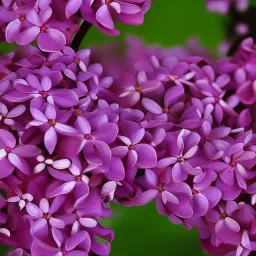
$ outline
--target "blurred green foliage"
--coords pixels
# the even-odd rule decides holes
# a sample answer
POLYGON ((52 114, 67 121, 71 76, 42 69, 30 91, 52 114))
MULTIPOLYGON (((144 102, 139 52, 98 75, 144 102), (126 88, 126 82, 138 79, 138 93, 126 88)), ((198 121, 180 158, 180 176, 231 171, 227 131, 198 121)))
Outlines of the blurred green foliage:
MULTIPOLYGON (((117 205, 113 205, 114 213, 112 218, 103 222, 108 226, 113 228, 116 236, 112 245, 112 249, 111 256, 144 256, 159 255, 163 256, 167 255, 178 256, 183 255, 200 256, 204 254, 200 246, 196 230, 188 231, 181 226, 176 226, 170 223, 167 218, 158 214, 154 202, 144 207, 127 208, 117 205)), ((121 40, 128 35, 136 35, 142 38, 149 44, 158 43, 167 47, 179 44, 184 44, 190 36, 194 36, 198 37, 201 43, 208 48, 216 49, 223 36, 223 18, 215 14, 209 14, 205 9, 204 0, 153 0, 152 7, 145 18, 145 23, 139 27, 132 27, 121 25, 118 26, 122 33, 120 37, 113 40, 121 40)), ((99 45, 113 38, 102 34, 93 27, 83 41, 82 48, 95 44, 99 45)), ((14 45, 0 44, 0 52, 8 52, 14 48, 14 45)), ((6 248, 0 249, 0 255, 6 255, 6 248)))

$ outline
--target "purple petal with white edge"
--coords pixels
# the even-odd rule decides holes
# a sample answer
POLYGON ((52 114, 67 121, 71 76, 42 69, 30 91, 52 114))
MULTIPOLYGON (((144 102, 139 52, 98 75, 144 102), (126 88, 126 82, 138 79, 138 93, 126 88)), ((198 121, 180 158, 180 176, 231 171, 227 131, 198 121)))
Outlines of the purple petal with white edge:
POLYGON ((39 207, 32 203, 27 203, 26 208, 27 211, 30 216, 37 218, 42 218, 43 216, 43 214, 39 207))
POLYGON ((38 121, 43 123, 47 123, 48 121, 48 120, 44 114, 39 110, 35 108, 31 108, 30 110, 32 115, 34 119, 38 121))
POLYGON ((238 232, 240 231, 240 227, 238 223, 236 221, 229 217, 227 217, 226 219, 225 217, 225 221, 224 219, 226 226, 227 224, 228 228, 234 232, 238 232))
POLYGON ((68 251, 70 251, 74 249, 88 237, 86 236, 89 236, 87 232, 85 231, 81 231, 73 235, 69 238, 67 240, 65 244, 65 249, 68 251))
POLYGON ((158 190, 154 189, 150 189, 140 194, 139 197, 134 200, 134 205, 137 206, 141 206, 145 205, 149 203, 155 199, 159 192, 158 190))
POLYGON ((134 150, 129 150, 127 159, 127 163, 126 163, 128 167, 133 167, 136 163, 138 159, 138 155, 136 151, 134 150))
POLYGON ((67 18, 68 18, 72 15, 76 13, 78 11, 82 4, 83 0, 69 0, 66 6, 65 13, 67 18))
MULTIPOLYGON (((145 129, 141 127, 138 123, 130 121, 122 121, 118 124, 120 132, 120 133, 130 139, 131 143, 131 144, 126 144, 128 143, 128 139, 127 141, 122 140, 126 145, 130 145, 133 144, 134 145, 139 143, 143 138, 145 134, 145 129)), ((119 138, 121 138, 120 136, 119 138)))
POLYGON ((78 131, 72 127, 64 124, 58 123, 54 126, 54 127, 56 131, 60 134, 68 136, 73 136, 78 135, 78 131))
POLYGON ((67 108, 76 106, 79 102, 79 99, 77 95, 74 91, 66 89, 56 89, 52 91, 50 93, 53 98, 55 104, 60 107, 67 108))
POLYGON ((74 176, 69 173, 64 172, 61 170, 59 171, 53 168, 49 167, 47 168, 51 176, 57 179, 57 180, 66 181, 64 182, 72 181, 74 180, 74 176))
POLYGON ((176 157, 166 157, 168 158, 164 158, 158 161, 157 166, 159 168, 163 168, 176 163, 178 160, 176 157))
POLYGON ((50 127, 45 134, 44 138, 44 142, 45 146, 49 153, 50 154, 52 154, 55 149, 57 142, 57 134, 54 128, 52 127, 50 127))
POLYGON ((0 114, 4 115, 4 116, 8 114, 8 110, 6 106, 6 105, 1 102, 0 103, 0 114))
POLYGON ((57 160, 52 163, 52 167, 59 170, 63 170, 69 168, 71 164, 70 160, 66 159, 60 159, 62 160, 57 160))
POLYGON ((193 210, 189 202, 189 200, 182 197, 180 198, 179 199, 179 204, 172 204, 171 207, 172 210, 174 214, 175 214, 179 217, 184 218, 189 218, 193 216, 193 210))
POLYGON ((172 177, 175 182, 179 182, 183 181, 187 179, 188 175, 187 173, 183 171, 179 162, 178 162, 173 166, 172 171, 172 177))
POLYGON ((168 203, 166 202, 169 202, 173 204, 179 204, 179 199, 173 194, 167 191, 163 191, 162 194, 162 200, 165 205, 168 203))
POLYGON ((5 33, 6 41, 9 43, 13 43, 15 40, 17 35, 19 34, 21 26, 21 21, 18 19, 16 19, 14 20, 7 25, 5 33))
POLYGON ((52 11, 53 12, 51 7, 48 5, 43 8, 41 10, 39 14, 41 22, 44 24, 49 20, 52 15, 52 11))
POLYGON ((65 227, 65 222, 63 220, 52 217, 51 217, 49 221, 49 222, 52 227, 60 229, 65 227))
POLYGON ((8 159, 13 166, 14 166, 22 172, 27 175, 30 175, 31 173, 31 168, 27 162, 22 158, 17 155, 13 154, 14 153, 9 153, 8 155, 8 159))
POLYGON ((45 111, 45 115, 48 120, 55 120, 56 118, 56 110, 54 106, 50 104, 48 104, 45 111))
POLYGON ((31 23, 34 25, 39 26, 39 27, 43 25, 41 21, 37 11, 34 9, 30 10, 26 15, 26 19, 31 23))
POLYGON ((44 199, 41 199, 39 204, 40 210, 44 213, 48 213, 49 211, 49 202, 46 198, 42 198, 44 199))
POLYGON ((36 38, 40 32, 40 28, 35 26, 34 26, 26 29, 19 33, 15 39, 18 44, 21 45, 25 45, 29 44, 36 39, 36 38))
POLYGON ((188 184, 187 184, 183 182, 175 182, 177 183, 169 184, 164 186, 164 190, 166 190, 176 195, 177 194, 184 194, 192 198, 192 194, 191 189, 188 184))
POLYGON ((75 122, 75 126, 77 130, 81 132, 83 134, 91 134, 91 128, 90 124, 84 117, 78 116, 75 122))
POLYGON ((25 112, 26 108, 24 105, 20 105, 14 108, 7 114, 7 118, 13 118, 17 117, 21 115, 25 112))
POLYGON ((151 186, 153 188, 157 187, 158 183, 158 178, 156 174, 156 173, 149 169, 146 169, 145 172, 145 177, 147 184, 151 186))
POLYGON ((49 77, 45 76, 42 78, 41 86, 42 84, 42 89, 45 91, 47 91, 51 89, 52 85, 52 83, 49 77))
POLYGON ((54 241, 55 241, 58 248, 62 248, 61 247, 64 241, 64 238, 61 231, 53 227, 52 229, 52 233, 54 241))
POLYGON ((110 13, 109 10, 108 6, 105 4, 104 4, 97 10, 96 15, 96 20, 102 25, 108 29, 113 30, 114 30, 114 23, 110 13))
POLYGON ((51 191, 48 192, 47 195, 48 198, 52 198, 58 196, 58 195, 62 195, 70 193, 74 188, 76 184, 76 181, 69 181, 71 182, 67 182, 59 186, 51 191))
POLYGON ((192 200, 191 201, 191 205, 193 209, 193 214, 198 217, 204 216, 207 212, 209 207, 209 204, 207 199, 203 194, 199 193, 194 195, 192 200))
POLYGON ((106 183, 103 186, 101 191, 101 195, 104 199, 106 197, 108 198, 108 202, 113 200, 115 191, 117 186, 117 183, 114 181, 110 181, 106 183))
POLYGON ((0 152, 0 160, 3 160, 7 155, 7 153, 5 149, 1 149, 0 152))
POLYGON ((80 218, 79 221, 79 223, 83 226, 88 228, 92 228, 96 226, 97 225, 97 221, 91 218, 80 218))
POLYGON ((154 114, 162 114, 163 112, 162 108, 154 101, 150 99, 146 98, 143 98, 142 100, 142 104, 145 109, 150 112, 154 114))

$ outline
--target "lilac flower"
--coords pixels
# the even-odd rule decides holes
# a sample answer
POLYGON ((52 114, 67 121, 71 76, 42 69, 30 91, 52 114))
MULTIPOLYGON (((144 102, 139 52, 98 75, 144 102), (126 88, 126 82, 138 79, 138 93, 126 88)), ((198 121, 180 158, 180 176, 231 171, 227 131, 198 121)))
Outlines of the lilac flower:
MULTIPOLYGON (((14 38, 17 43, 21 45, 26 45, 32 42, 38 37, 38 45, 42 51, 53 52, 58 51, 62 49, 66 43, 66 39, 63 33, 56 29, 56 23, 48 21, 52 15, 52 9, 50 6, 46 6, 38 13, 34 8, 25 15, 27 16, 23 16, 9 25, 6 32, 7 34, 7 39, 11 42, 14 38), (21 21, 26 19, 29 23, 29 27, 20 32, 21 21)), ((66 30, 69 26, 69 24, 64 22, 58 22, 57 28, 61 30, 66 30)))
POLYGON ((111 144, 115 139, 117 135, 118 131, 117 125, 112 123, 108 123, 108 119, 106 115, 99 115, 94 118, 88 122, 83 116, 78 116, 75 122, 75 126, 80 135, 77 138, 73 137, 68 140, 64 141, 64 145, 71 147, 66 150, 68 155, 72 155, 77 154, 82 150, 87 161, 90 165, 100 168, 105 173, 108 169, 110 164, 111 156, 111 152, 108 144, 111 144), (106 135, 106 129, 108 132, 106 135), (70 150, 72 147, 72 151, 70 150))
POLYGON ((26 108, 24 105, 20 105, 14 108, 10 111, 8 111, 8 108, 4 104, 0 102, 0 121, 2 121, 3 120, 6 125, 11 126, 15 126, 16 122, 15 120, 12 119, 19 117, 25 112, 26 108))
POLYGON ((76 12, 81 5, 81 12, 84 19, 93 24, 100 30, 104 33, 115 36, 119 35, 119 31, 115 28, 114 21, 116 20, 122 23, 130 25, 141 25, 144 20, 144 14, 149 8, 152 0, 126 1, 115 1, 117 0, 110 1, 106 0, 102 1, 95 0, 91 1, 87 0, 82 2, 80 1, 69 0, 66 10, 66 14, 68 17, 76 12))
POLYGON ((44 156, 40 155, 37 157, 37 161, 40 162, 36 165, 34 169, 35 173, 38 173, 46 169, 46 167, 51 167, 55 168, 59 170, 61 170, 69 168, 71 164, 70 160, 67 159, 53 160, 49 158, 47 160, 44 156))
MULTIPOLYGON (((53 217, 56 211, 60 208, 63 201, 64 197, 56 197, 51 204, 51 207, 48 200, 44 198, 40 200, 39 207, 36 205, 32 203, 27 203, 26 208, 27 211, 29 215, 29 218, 33 219, 35 221, 31 228, 32 235, 39 235, 36 233, 40 230, 37 229, 46 229, 47 223, 53 227, 56 228, 60 228, 60 229, 65 227, 65 223, 60 219, 53 217)), ((41 230, 42 234, 43 233, 45 231, 41 230)))
POLYGON ((26 80, 21 79, 15 80, 14 85, 16 90, 9 93, 5 95, 5 99, 12 102, 24 102, 32 99, 37 97, 41 97, 47 99, 47 101, 52 102, 60 107, 72 107, 77 104, 79 100, 77 95, 72 90, 62 89, 57 89, 53 90, 52 82, 49 77, 43 76, 41 83, 36 76, 32 75, 28 75, 26 80))
POLYGON ((205 99, 203 99, 203 103, 207 105, 210 104, 214 105, 214 115, 219 124, 221 122, 223 118, 224 112, 232 116, 236 116, 237 115, 235 111, 222 99, 224 97, 225 93, 221 88, 226 85, 227 85, 229 81, 229 77, 224 75, 222 76, 217 78, 216 82, 212 83, 212 85, 210 85, 207 81, 203 80, 198 80, 196 83, 204 96, 205 94, 205 99))
POLYGON ((201 170, 194 167, 190 164, 191 160, 193 163, 193 158, 198 150, 198 144, 200 140, 200 136, 198 134, 191 132, 187 130, 182 130, 176 137, 175 134, 168 136, 167 134, 168 148, 169 154, 166 155, 169 157, 164 158, 159 161, 157 165, 160 169, 172 165, 172 177, 175 182, 178 182, 186 180, 189 174, 195 176, 201 174, 201 170), (175 145, 175 147, 172 146, 175 145))
POLYGON ((20 210, 24 210, 22 209, 25 208, 26 204, 33 201, 33 196, 29 193, 27 193, 23 194, 21 190, 18 188, 15 189, 16 196, 11 197, 6 200, 9 202, 14 203, 18 203, 20 210))
POLYGON ((232 244, 236 244, 240 239, 241 234, 240 233, 240 225, 232 218, 232 214, 236 211, 237 207, 236 203, 232 201, 230 201, 225 204, 209 211, 206 216, 206 219, 211 222, 216 224, 215 225, 215 229, 216 235, 219 239, 223 240, 224 239, 226 243, 232 244))
MULTIPOLYGON (((134 82, 132 77, 131 80, 133 81, 129 82, 135 85, 132 86, 130 85, 124 88, 126 90, 120 94, 119 97, 123 99, 123 98, 128 102, 126 103, 122 103, 122 101, 119 102, 123 105, 128 103, 128 106, 132 106, 136 104, 140 99, 142 95, 146 96, 147 94, 151 92, 155 93, 156 90, 162 85, 160 81, 154 80, 147 80, 147 79, 143 73, 139 73, 136 80, 134 82)), ((126 83, 128 83, 127 80, 126 83)))
POLYGON ((48 104, 45 111, 45 114, 38 109, 34 108, 31 108, 31 113, 34 118, 34 121, 29 122, 29 125, 38 127, 42 126, 46 126, 46 131, 44 136, 44 140, 45 146, 49 153, 52 154, 55 148, 56 147, 58 134, 60 134, 68 136, 72 136, 77 135, 77 130, 67 125, 62 123, 62 118, 64 118, 57 115, 58 113, 53 105, 49 104, 48 104))
POLYGON ((53 228, 52 232, 56 247, 45 248, 41 247, 38 243, 34 242, 32 246, 32 253, 35 255, 45 254, 46 255, 70 256, 75 255, 87 256, 90 249, 91 242, 88 233, 85 231, 81 231, 71 236, 65 240, 63 234, 57 229, 53 228))
POLYGON ((75 200, 74 207, 79 204, 87 197, 89 193, 89 189, 88 185, 89 181, 89 177, 84 174, 83 175, 83 171, 81 161, 82 160, 77 157, 72 159, 72 164, 68 167, 64 169, 68 169, 68 173, 67 171, 61 171, 59 168, 49 167, 48 168, 49 173, 57 180, 59 180, 65 183, 57 184, 49 188, 46 194, 48 198, 53 198, 59 195, 66 194, 70 193, 74 188, 75 192, 74 190, 74 196, 75 200))
POLYGON ((156 152, 152 146, 147 144, 141 143, 142 140, 145 134, 145 130, 138 125, 134 122, 128 121, 123 121, 119 123, 120 134, 122 134, 117 137, 126 145, 124 146, 119 146, 114 149, 115 155, 119 155, 119 156, 123 157, 127 155, 127 163, 126 163, 128 167, 132 167, 136 164, 137 168, 152 168, 156 166, 157 160, 156 152))
POLYGON ((224 183, 228 185, 233 186, 235 182, 242 188, 246 190, 247 189, 247 185, 245 180, 253 178, 255 175, 249 171, 254 164, 256 155, 255 152, 249 151, 244 150, 244 143, 237 143, 232 145, 227 149, 227 153, 223 156, 225 161, 214 161, 210 164, 219 174, 219 176, 224 183))
POLYGON ((26 158, 35 157, 41 153, 40 149, 33 145, 18 145, 17 146, 15 137, 9 132, 5 130, 1 129, 0 130, 0 159, 1 175, 0 175, 2 178, 6 177, 12 173, 15 168, 15 167, 25 174, 30 176, 31 172, 31 168, 27 161, 25 160, 26 158))
MULTIPOLYGON (((65 63, 68 63, 67 69, 74 71, 75 71, 77 67, 78 65, 80 69, 85 72, 87 71, 87 66, 89 62, 89 57, 91 53, 91 50, 89 49, 85 49, 81 50, 76 53, 74 51, 72 48, 65 46, 62 51, 63 51, 63 56, 59 57, 59 59, 58 60, 65 63)), ((77 72, 73 72, 75 73, 77 72)))

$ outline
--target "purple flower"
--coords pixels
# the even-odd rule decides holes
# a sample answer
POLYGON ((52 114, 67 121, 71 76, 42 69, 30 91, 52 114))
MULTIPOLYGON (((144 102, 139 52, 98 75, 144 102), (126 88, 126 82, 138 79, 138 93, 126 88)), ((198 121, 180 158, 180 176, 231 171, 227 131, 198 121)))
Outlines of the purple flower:
POLYGON ((50 247, 45 248, 40 246, 41 245, 35 242, 34 242, 32 246, 32 254, 35 255, 39 255, 43 253, 44 255, 48 255, 69 256, 76 255, 87 256, 90 248, 91 243, 90 238, 87 232, 85 231, 80 231, 64 240, 64 235, 57 229, 53 228, 52 232, 53 234, 53 238, 55 243, 55 247, 50 247))
POLYGON ((20 105, 14 108, 10 111, 9 112, 7 106, 0 102, 0 121, 2 121, 3 120, 6 125, 11 126, 11 127, 16 125, 17 124, 15 120, 12 119, 19 117, 25 112, 26 108, 24 105, 20 105))
POLYGON ((1 178, 2 178, 6 177, 12 173, 15 168, 15 167, 25 174, 30 175, 32 170, 29 164, 26 159, 33 157, 35 157, 41 153, 41 150, 37 147, 33 145, 18 145, 17 146, 15 137, 9 132, 5 130, 1 129, 0 130, 0 159, 1 175, 0 173, 1 178))
POLYGON ((53 89, 52 82, 49 77, 45 76, 43 77, 41 83, 35 75, 28 75, 27 80, 18 79, 14 82, 14 86, 16 90, 9 93, 5 95, 5 99, 11 102, 25 102, 30 100, 34 98, 41 97, 54 104, 60 107, 72 107, 78 104, 79 100, 77 94, 71 90, 63 89, 53 89))
MULTIPOLYGON (((56 197, 51 204, 51 207, 48 200, 44 198, 40 200, 39 207, 36 205, 32 203, 27 203, 26 208, 30 218, 35 221, 32 225, 31 230, 32 235, 37 236, 40 229, 46 229, 47 224, 48 222, 51 227, 60 229, 65 227, 65 222, 60 219, 56 218, 54 214, 61 206, 61 205, 65 199, 64 197, 56 197)), ((44 230, 41 230, 42 233, 44 233, 44 230)))
POLYGON ((33 201, 33 196, 29 193, 27 193, 23 194, 21 190, 18 188, 17 187, 15 191, 16 195, 17 196, 10 197, 6 200, 9 202, 14 203, 18 203, 20 210, 24 210, 22 209, 25 208, 26 204, 33 201))
POLYGON ((130 25, 141 25, 144 20, 144 14, 149 8, 152 0, 140 0, 132 1, 134 0, 125 1, 107 0, 101 1, 95 0, 91 1, 87 0, 83 1, 79 1, 69 0, 66 9, 66 13, 67 17, 73 14, 81 7, 81 11, 83 18, 89 22, 94 24, 98 29, 107 34, 117 36, 120 32, 115 28, 114 21, 116 20, 122 23, 130 25))
POLYGON ((38 109, 34 108, 31 108, 31 113, 34 119, 34 120, 29 123, 30 126, 35 126, 37 127, 44 126, 46 130, 44 137, 44 140, 45 146, 49 153, 52 154, 56 146, 57 142, 58 134, 60 134, 68 136, 73 136, 78 134, 76 133, 78 133, 76 129, 72 127, 62 123, 63 121, 63 116, 58 116, 58 113, 53 105, 49 104, 48 104, 45 110, 45 114, 38 109))
POLYGON ((113 149, 115 155, 119 155, 121 157, 127 156, 127 160, 126 163, 127 167, 133 167, 135 164, 139 168, 152 168, 156 166, 157 160, 156 152, 152 146, 141 142, 145 134, 145 130, 138 124, 134 122, 128 121, 123 121, 119 123, 120 134, 118 137, 125 145, 118 146, 113 149))
POLYGON ((7 41, 11 42, 15 40, 18 44, 22 45, 26 45, 32 42, 38 37, 37 42, 38 40, 38 45, 42 51, 51 52, 59 51, 63 48, 66 43, 66 39, 64 34, 60 30, 64 30, 68 28, 70 24, 63 22, 50 22, 49 20, 52 15, 52 9, 49 5, 45 5, 38 13, 34 8, 25 15, 18 18, 20 19, 15 20, 7 26, 6 33, 7 41), (24 19, 28 21, 27 28, 23 29, 25 30, 20 31, 20 27, 24 19))
MULTIPOLYGON (((160 160, 157 165, 158 168, 164 168, 171 165, 172 167, 172 177, 175 182, 178 182, 186 180, 189 174, 195 176, 201 174, 201 170, 194 167, 190 164, 191 161, 193 165, 193 158, 198 150, 198 144, 200 140, 200 136, 196 133, 191 132, 187 130, 182 130, 178 135, 172 134, 166 138, 168 147, 169 154, 167 154, 167 157, 160 160)), ((196 156, 195 158, 195 165, 196 163, 196 156)))

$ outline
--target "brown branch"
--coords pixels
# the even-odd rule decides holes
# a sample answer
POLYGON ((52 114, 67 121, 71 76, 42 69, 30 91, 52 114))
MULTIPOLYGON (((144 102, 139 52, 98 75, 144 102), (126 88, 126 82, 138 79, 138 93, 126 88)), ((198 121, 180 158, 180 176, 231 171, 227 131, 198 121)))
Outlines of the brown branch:
POLYGON ((88 32, 92 25, 92 24, 86 21, 84 21, 81 26, 79 30, 75 36, 75 37, 72 42, 71 44, 71 48, 75 51, 77 51, 79 48, 85 36, 88 32))

